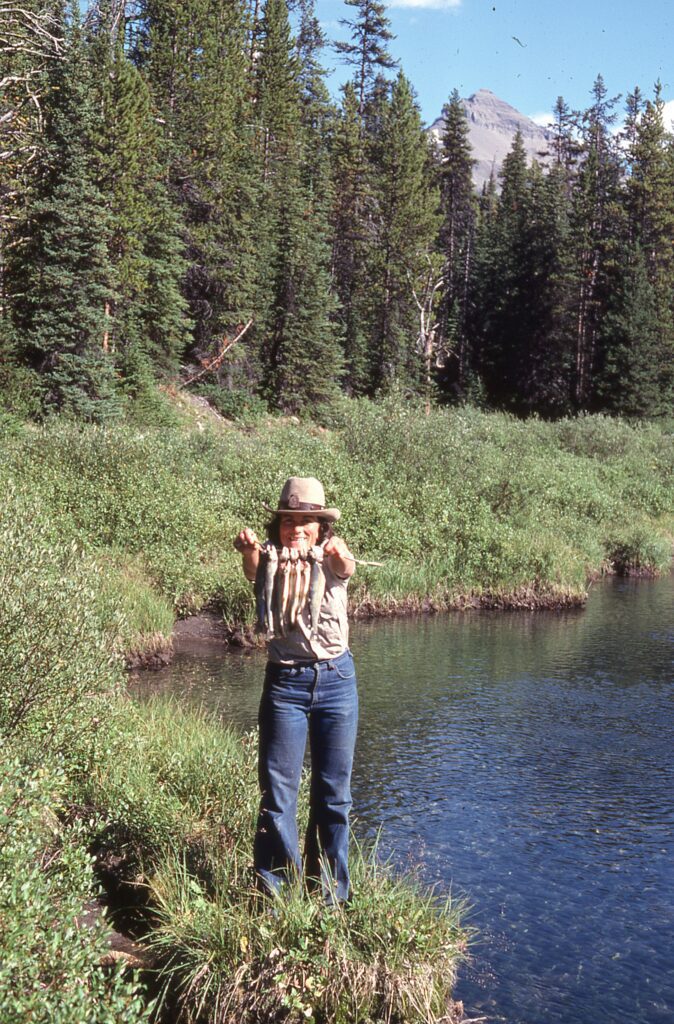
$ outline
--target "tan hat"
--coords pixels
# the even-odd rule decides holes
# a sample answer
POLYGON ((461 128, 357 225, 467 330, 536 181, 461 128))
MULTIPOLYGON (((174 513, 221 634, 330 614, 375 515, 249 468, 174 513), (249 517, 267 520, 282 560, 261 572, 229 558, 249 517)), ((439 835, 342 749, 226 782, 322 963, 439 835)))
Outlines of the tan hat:
POLYGON ((290 477, 284 484, 279 500, 278 508, 274 509, 265 504, 264 507, 275 514, 290 514, 305 515, 312 514, 318 519, 323 519, 334 522, 340 518, 341 513, 339 509, 325 507, 325 496, 322 484, 315 478, 290 477))

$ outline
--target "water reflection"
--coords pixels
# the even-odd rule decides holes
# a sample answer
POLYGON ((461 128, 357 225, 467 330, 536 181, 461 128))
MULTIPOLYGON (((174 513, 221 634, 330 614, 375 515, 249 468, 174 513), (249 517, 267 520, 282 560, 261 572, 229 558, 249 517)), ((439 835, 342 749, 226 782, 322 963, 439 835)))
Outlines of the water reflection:
MULTIPOLYGON (((361 691, 361 723, 354 782, 354 806, 362 836, 381 831, 381 847, 400 863, 422 861, 427 879, 469 894, 479 938, 472 966, 464 971, 458 993, 472 1013, 486 1013, 514 1024, 610 1024, 626 1018, 635 1024, 672 1024, 674 1009, 673 733, 674 584, 669 580, 616 582, 596 589, 585 611, 557 614, 471 614, 357 625, 353 637, 361 691)), ((260 656, 180 656, 165 674, 142 677, 142 690, 162 688, 218 709, 224 718, 246 729, 254 724, 263 664, 260 656)))

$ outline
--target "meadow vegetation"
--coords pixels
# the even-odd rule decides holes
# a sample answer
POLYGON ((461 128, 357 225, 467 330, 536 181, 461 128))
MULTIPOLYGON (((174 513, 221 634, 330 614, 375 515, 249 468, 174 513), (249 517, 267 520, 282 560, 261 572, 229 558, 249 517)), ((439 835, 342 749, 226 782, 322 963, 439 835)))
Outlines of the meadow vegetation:
POLYGON ((230 541, 241 526, 249 523, 262 534, 267 516, 261 502, 273 503, 287 474, 316 475, 324 481, 329 497, 343 509, 340 528, 356 556, 386 563, 380 568, 362 568, 352 583, 351 600, 355 614, 410 608, 450 608, 472 603, 533 606, 583 601, 588 579, 607 571, 660 572, 670 564, 674 518, 673 437, 666 428, 596 416, 552 423, 463 408, 431 411, 429 415, 393 399, 381 403, 347 400, 331 405, 320 425, 266 417, 199 429, 183 415, 182 425, 95 427, 56 421, 40 428, 24 428, 7 441, 0 473, 41 505, 61 544, 73 544, 98 562, 114 604, 125 612, 118 643, 127 651, 169 633, 173 614, 191 614, 207 604, 219 608, 230 625, 252 621, 253 599, 230 541))
POLYGON ((317 424, 258 417, 201 428, 186 413, 158 400, 152 425, 100 428, 56 420, 38 428, 7 418, 0 464, 0 922, 0 1015, 3 1021, 134 1022, 153 1016, 190 1021, 431 1021, 446 1015, 457 964, 466 952, 459 907, 430 896, 411 877, 399 878, 370 851, 354 851, 354 902, 330 913, 320 900, 294 890, 272 905, 253 893, 249 860, 257 804, 254 737, 236 737, 212 719, 158 701, 139 707, 125 695, 124 660, 134 653, 165 649, 175 615, 217 606, 231 625, 251 622, 253 603, 230 540, 245 522, 262 533, 266 516, 261 501, 273 502, 288 473, 318 475, 343 513, 343 531, 356 555, 385 562, 383 568, 359 569, 353 584, 354 609, 367 612, 459 606, 463 603, 544 605, 582 600, 589 577, 605 571, 658 572, 669 567, 674 518, 671 433, 661 426, 627 424, 599 416, 548 424, 463 408, 426 415, 392 401, 336 403, 317 424), (104 878, 113 904, 126 910, 124 921, 149 947, 157 965, 149 996, 145 980, 98 966, 107 926, 84 927, 81 909, 96 891, 97 878, 104 878))

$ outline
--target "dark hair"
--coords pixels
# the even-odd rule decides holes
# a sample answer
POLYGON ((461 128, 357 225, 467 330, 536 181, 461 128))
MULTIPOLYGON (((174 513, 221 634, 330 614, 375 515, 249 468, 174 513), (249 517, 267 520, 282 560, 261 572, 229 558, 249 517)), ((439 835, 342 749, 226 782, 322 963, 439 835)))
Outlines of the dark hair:
MULTIPOLYGON (((279 529, 281 515, 277 514, 268 522, 266 528, 267 538, 277 547, 281 547, 280 533, 279 529)), ((331 523, 325 520, 319 519, 319 525, 318 544, 322 543, 334 534, 331 523)))

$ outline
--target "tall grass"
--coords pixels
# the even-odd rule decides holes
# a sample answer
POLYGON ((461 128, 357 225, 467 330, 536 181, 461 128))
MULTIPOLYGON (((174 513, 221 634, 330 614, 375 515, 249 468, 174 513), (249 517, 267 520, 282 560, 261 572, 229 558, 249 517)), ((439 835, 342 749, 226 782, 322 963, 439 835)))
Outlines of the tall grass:
MULTIPOLYGON (((466 935, 460 924, 461 904, 435 899, 411 877, 398 877, 370 851, 365 853, 356 846, 352 858, 353 897, 348 906, 327 907, 320 896, 309 896, 298 885, 271 899, 256 891, 250 862, 257 809, 255 738, 238 739, 209 716, 184 710, 170 702, 156 700, 136 709, 125 723, 135 746, 131 760, 122 730, 116 755, 88 780, 81 792, 88 806, 107 822, 101 838, 125 856, 129 877, 145 879, 152 928, 146 941, 156 959, 161 1005, 170 1008, 170 1018, 188 1022, 290 1021, 404 1021, 428 1024, 446 1015, 458 964, 465 954, 466 935)), ((307 785, 302 786, 301 817, 307 814, 307 785)))

